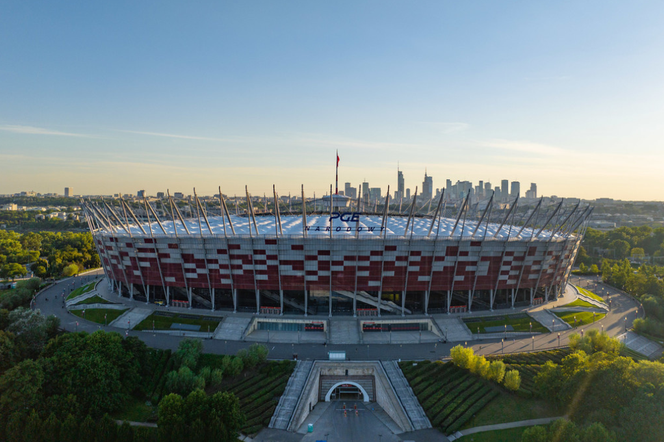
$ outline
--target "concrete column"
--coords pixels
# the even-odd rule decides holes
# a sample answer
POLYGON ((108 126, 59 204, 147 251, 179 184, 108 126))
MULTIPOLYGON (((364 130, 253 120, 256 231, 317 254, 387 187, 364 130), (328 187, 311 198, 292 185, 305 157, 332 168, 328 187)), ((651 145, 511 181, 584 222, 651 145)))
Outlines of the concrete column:
POLYGON ((236 289, 232 289, 233 305, 234 310, 233 311, 235 314, 237 311, 237 291, 236 289))
POLYGON ((280 315, 283 315, 283 306, 284 302, 283 291, 282 289, 279 290, 280 302, 280 315))
POLYGON ((308 293, 305 287, 304 294, 304 306, 305 310, 304 315, 305 317, 308 316, 308 293))
POLYGON ((146 304, 149 304, 150 298, 150 287, 148 284, 146 287, 146 304))
POLYGON ((191 309, 192 307, 192 289, 190 286, 187 291, 188 301, 188 308, 191 309))
POLYGON ((472 290, 468 290, 468 313, 471 313, 472 311, 472 300, 473 294, 472 290))
POLYGON ((214 311, 215 309, 215 288, 212 288, 211 291, 211 302, 212 306, 211 307, 211 311, 214 311))
POLYGON ((450 310, 449 312, 451 306, 452 292, 451 290, 447 290, 447 313, 449 316, 450 312, 450 310))
POLYGON ((429 293, 428 289, 424 294, 425 296, 425 300, 424 311, 425 315, 428 315, 429 294, 429 293))
POLYGON ((134 298, 134 285, 133 282, 129 288, 130 294, 130 300, 133 300, 134 298))
POLYGON ((511 289, 511 307, 514 308, 515 304, 516 291, 515 289, 511 289))
POLYGON ((259 314, 260 312, 260 294, 259 289, 255 289, 256 305, 257 303, 256 309, 256 313, 259 314))
POLYGON ((166 289, 166 305, 169 306, 170 306, 170 286, 167 286, 166 289))
POLYGON ((530 288, 530 306, 533 306, 534 294, 534 289, 532 288, 530 288))
POLYGON ((495 298, 495 291, 494 289, 490 289, 490 311, 493 311, 493 307, 495 298))
POLYGON ((402 293, 402 311, 401 316, 405 316, 405 303, 406 297, 406 293, 405 289, 402 293))

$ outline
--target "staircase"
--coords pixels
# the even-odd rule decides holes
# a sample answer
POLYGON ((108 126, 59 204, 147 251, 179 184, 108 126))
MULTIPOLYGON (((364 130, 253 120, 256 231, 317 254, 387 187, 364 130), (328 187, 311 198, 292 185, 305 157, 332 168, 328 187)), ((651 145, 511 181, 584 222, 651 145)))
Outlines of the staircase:
POLYGON ((297 365, 288 382, 285 391, 281 397, 269 424, 269 428, 273 428, 283 430, 287 430, 289 424, 298 402, 303 392, 303 388, 311 370, 313 365, 313 361, 297 361, 297 365))
POLYGON ((350 319, 340 318, 335 318, 335 320, 330 322, 330 342, 333 344, 358 344, 360 341, 359 328, 358 321, 354 318, 350 319))
POLYGON ((335 385, 339 383, 354 383, 359 384, 367 393, 371 402, 375 401, 375 383, 374 376, 332 376, 320 375, 319 394, 319 401, 325 401, 325 398, 330 389, 335 385))
POLYGON ((252 319, 251 317, 246 317, 226 316, 224 320, 214 333, 214 339, 225 340, 234 340, 238 341, 243 340, 244 334, 252 319))

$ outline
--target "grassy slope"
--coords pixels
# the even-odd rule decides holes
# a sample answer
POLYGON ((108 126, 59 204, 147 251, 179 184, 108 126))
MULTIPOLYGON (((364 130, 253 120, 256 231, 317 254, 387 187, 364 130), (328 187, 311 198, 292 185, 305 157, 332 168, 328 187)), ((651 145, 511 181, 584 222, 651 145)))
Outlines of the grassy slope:
POLYGON ((464 426, 464 428, 470 428, 480 426, 548 417, 554 417, 563 414, 549 403, 541 399, 526 399, 510 393, 506 393, 497 397, 481 410, 470 420, 464 426))
POLYGON ((112 302, 108 301, 105 299, 97 295, 96 295, 76 303, 76 305, 97 304, 112 304, 112 302))
POLYGON ((83 286, 76 289, 69 294, 66 299, 69 300, 88 292, 94 289, 95 285, 95 281, 91 283, 83 286))
POLYGON ((459 442, 516 442, 520 441, 523 433, 528 427, 523 427, 519 428, 516 428, 504 430, 500 430, 478 433, 472 434, 458 439, 459 442))
POLYGON ((580 293, 584 295, 594 299, 600 302, 605 303, 604 299, 592 292, 584 288, 576 286, 577 290, 578 289, 580 293))
POLYGON ((201 326, 200 331, 207 332, 209 327, 209 331, 213 332, 219 324, 220 320, 211 320, 214 318, 206 319, 197 319, 183 318, 176 314, 175 316, 169 317, 152 314, 145 319, 134 328, 136 330, 152 330, 154 320, 154 328, 157 330, 165 330, 171 328, 171 324, 175 323, 197 325, 201 326))
MULTIPOLYGON (((563 311, 561 312, 554 312, 554 314, 569 324, 573 327, 577 327, 593 323, 593 312, 576 312, 572 311, 568 312, 563 311), (576 324, 574 319, 576 316, 576 324)), ((596 313, 594 319, 595 322, 603 318, 606 315, 603 313, 596 313)))
POLYGON ((489 327, 496 326, 501 327, 505 325, 511 325, 516 332, 530 332, 530 324, 532 321, 532 331, 545 333, 549 331, 538 322, 526 315, 507 315, 505 316, 495 316, 483 318, 473 318, 473 320, 464 319, 464 321, 472 333, 477 333, 477 328, 479 327, 481 333, 486 333, 485 327, 489 327))
MULTIPOLYGON (((120 316, 129 309, 120 310, 114 309, 86 309, 85 314, 85 318, 86 320, 102 324, 109 324, 120 316), (105 313, 107 315, 106 322, 104 317, 105 313)), ((83 310, 73 310, 70 312, 79 317, 83 318, 83 310)))

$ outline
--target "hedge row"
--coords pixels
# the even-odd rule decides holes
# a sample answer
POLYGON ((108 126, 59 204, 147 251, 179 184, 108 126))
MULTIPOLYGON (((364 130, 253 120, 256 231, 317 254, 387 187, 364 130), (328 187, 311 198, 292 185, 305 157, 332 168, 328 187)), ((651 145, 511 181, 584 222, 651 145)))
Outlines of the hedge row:
POLYGON ((473 393, 468 395, 464 398, 460 397, 457 401, 457 405, 452 408, 446 418, 441 422, 441 428, 445 432, 446 428, 456 422, 459 417, 478 400, 488 394, 493 389, 487 385, 482 385, 473 393))
POLYGON ((448 434, 452 434, 459 430, 459 429, 484 407, 499 394, 495 389, 491 389, 489 393, 484 396, 467 409, 455 422, 447 427, 444 431, 448 434))
POLYGON ((502 360, 504 363, 514 365, 542 365, 548 361, 551 361, 557 364, 561 363, 563 358, 571 354, 571 349, 567 348, 557 349, 545 351, 529 353, 521 353, 502 356, 502 355, 486 357, 489 360, 502 360))
MULTIPOLYGON (((445 404, 435 416, 432 422, 432 426, 440 427, 445 419, 455 411, 457 407, 461 406, 466 399, 484 386, 482 382, 474 382, 470 381, 466 388, 457 389, 455 393, 448 395, 448 399, 441 401, 445 404)), ((480 379, 475 379, 473 380, 477 381, 480 379)))

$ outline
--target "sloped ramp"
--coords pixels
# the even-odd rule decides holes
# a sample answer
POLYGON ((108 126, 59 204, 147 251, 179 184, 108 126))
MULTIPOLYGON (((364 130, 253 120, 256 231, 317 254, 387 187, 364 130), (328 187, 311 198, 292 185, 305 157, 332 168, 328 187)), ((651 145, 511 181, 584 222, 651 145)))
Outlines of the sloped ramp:
POLYGON ((287 430, 288 427, 308 377, 313 365, 313 361, 297 361, 296 367, 287 384, 286 388, 279 401, 268 427, 283 430, 287 430))
POLYGON ((433 427, 430 422, 406 379, 396 361, 382 361, 381 363, 389 380, 393 387, 401 403, 404 410, 407 414, 412 424, 414 430, 421 430, 433 427))

